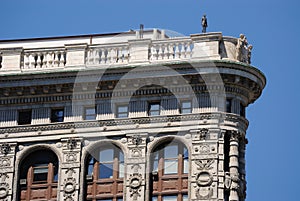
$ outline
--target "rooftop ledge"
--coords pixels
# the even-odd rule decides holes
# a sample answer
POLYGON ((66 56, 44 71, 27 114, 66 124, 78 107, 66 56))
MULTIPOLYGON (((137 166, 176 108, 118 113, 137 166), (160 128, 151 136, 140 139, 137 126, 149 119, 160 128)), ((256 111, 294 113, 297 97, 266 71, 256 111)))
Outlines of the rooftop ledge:
POLYGON ((94 35, 47 38, 32 39, 10 40, 0 41, 0 75, 61 71, 67 71, 85 68, 106 68, 111 66, 120 67, 131 65, 135 65, 176 62, 189 62, 201 60, 224 60, 237 62, 241 62, 245 64, 250 64, 252 46, 248 46, 247 40, 242 34, 240 38, 227 37, 223 36, 221 32, 211 33, 194 34, 184 37, 170 37, 162 30, 153 29, 146 31, 141 38, 139 33, 132 31, 121 33, 94 35))

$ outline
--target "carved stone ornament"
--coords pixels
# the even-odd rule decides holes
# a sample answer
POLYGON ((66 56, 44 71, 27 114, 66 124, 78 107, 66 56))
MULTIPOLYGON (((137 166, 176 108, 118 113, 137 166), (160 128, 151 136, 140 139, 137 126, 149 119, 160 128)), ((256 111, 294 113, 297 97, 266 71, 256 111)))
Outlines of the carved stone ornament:
POLYGON ((0 168, 5 168, 10 166, 11 165, 11 161, 10 157, 1 157, 0 160, 0 168))
POLYGON ((201 141, 205 140, 209 131, 208 129, 201 129, 199 132, 199 138, 201 141))
POLYGON ((142 142, 142 137, 139 135, 135 135, 133 136, 132 137, 132 144, 134 144, 136 146, 140 145, 142 142))
POLYGON ((0 198, 3 199, 7 197, 9 190, 9 184, 7 183, 0 183, 0 198))
POLYGON ((74 178, 67 178, 66 180, 65 178, 64 185, 64 193, 67 194, 71 194, 75 191, 76 187, 76 179, 74 178))
POLYGON ((67 148, 71 150, 74 150, 72 149, 76 148, 77 143, 75 139, 73 138, 69 138, 67 141, 67 148))
POLYGON ((0 173, 0 181, 1 183, 5 183, 5 180, 9 178, 8 174, 6 173, 0 173))
POLYGON ((133 200, 137 200, 138 197, 141 196, 140 193, 141 189, 140 188, 142 184, 142 175, 138 173, 134 173, 130 176, 129 181, 130 193, 130 197, 134 198, 133 199, 133 200))
POLYGON ((77 161, 77 158, 76 153, 67 153, 66 156, 66 161, 69 162, 73 162, 77 161))
POLYGON ((71 196, 73 195, 67 195, 64 199, 64 201, 74 201, 73 197, 71 196))
POLYGON ((130 151, 132 151, 132 157, 141 157, 142 153, 142 152, 141 148, 134 148, 130 151))
POLYGON ((230 174, 231 173, 227 172, 225 174, 225 179, 224 183, 225 187, 226 190, 230 190, 231 184, 232 183, 230 174))
POLYGON ((210 199, 213 195, 213 189, 210 187, 203 187, 201 188, 197 188, 196 191, 196 196, 198 200, 210 199))
POLYGON ((207 171, 203 171, 199 173, 198 173, 196 177, 196 182, 199 187, 208 186, 210 186, 212 184, 213 180, 213 179, 212 175, 208 172, 207 171))
POLYGON ((212 159, 203 159, 201 160, 196 160, 195 162, 198 166, 198 168, 196 169, 201 170, 209 170, 213 168, 213 167, 210 166, 213 164, 214 160, 212 159))
POLYGON ((9 144, 7 143, 3 143, 2 145, 1 143, 0 151, 2 154, 7 155, 11 150, 11 148, 9 144))

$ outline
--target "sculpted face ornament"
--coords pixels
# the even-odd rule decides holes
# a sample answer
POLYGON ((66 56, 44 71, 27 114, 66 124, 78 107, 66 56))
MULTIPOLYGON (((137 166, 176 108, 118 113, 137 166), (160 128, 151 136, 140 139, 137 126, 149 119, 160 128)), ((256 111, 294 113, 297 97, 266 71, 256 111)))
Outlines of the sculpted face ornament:
POLYGON ((67 145, 68 149, 73 150, 75 147, 76 149, 76 140, 73 138, 69 138, 67 141, 67 145))
POLYGON ((142 143, 142 139, 140 135, 136 135, 132 136, 132 143, 136 146, 140 145, 142 143))
POLYGON ((7 143, 3 143, 0 148, 0 152, 5 155, 7 155, 11 150, 11 148, 9 144, 7 143))

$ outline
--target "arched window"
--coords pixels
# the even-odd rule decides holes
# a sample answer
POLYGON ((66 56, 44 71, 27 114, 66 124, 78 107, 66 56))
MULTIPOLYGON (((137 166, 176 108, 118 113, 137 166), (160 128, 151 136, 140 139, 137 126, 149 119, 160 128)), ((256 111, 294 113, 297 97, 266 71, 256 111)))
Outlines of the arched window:
POLYGON ((113 145, 110 146, 106 146, 99 149, 95 150, 87 157, 86 166, 86 200, 93 201, 101 201, 99 200, 108 201, 123 201, 123 191, 124 169, 124 157, 123 153, 120 148, 113 145))
POLYGON ((173 142, 166 143, 157 147, 152 154, 152 160, 151 185, 151 197, 153 201, 188 201, 188 174, 189 170, 188 151, 186 147, 181 143, 172 141, 173 142))
POLYGON ((55 153, 49 150, 44 149, 42 150, 38 150, 34 152, 29 154, 26 158, 23 159, 20 166, 19 195, 19 200, 23 201, 42 200, 56 200, 57 196, 58 170, 58 159, 55 153))

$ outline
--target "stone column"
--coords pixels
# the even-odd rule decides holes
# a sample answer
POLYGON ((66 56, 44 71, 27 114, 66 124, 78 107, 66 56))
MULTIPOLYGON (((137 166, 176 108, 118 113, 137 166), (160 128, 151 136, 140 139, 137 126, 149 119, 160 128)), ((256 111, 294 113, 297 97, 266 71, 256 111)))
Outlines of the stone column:
POLYGON ((239 189, 239 133, 236 131, 230 131, 230 143, 229 162, 229 167, 231 180, 230 193, 229 200, 232 201, 239 201, 239 197, 238 193, 239 189))
POLYGON ((248 141, 244 135, 242 137, 241 135, 240 142, 239 150, 240 156, 239 154, 240 174, 240 187, 239 192, 240 196, 240 200, 243 201, 246 199, 246 178, 245 157, 245 153, 246 145, 248 142, 248 141))
POLYGON ((13 192, 13 185, 14 179, 13 181, 14 176, 15 156, 15 150, 17 143, 1 143, 0 146, 0 196, 0 200, 7 201, 11 201, 13 196, 12 194, 13 192))
POLYGON ((62 139, 61 142, 57 143, 57 146, 61 148, 62 150, 63 156, 63 160, 61 164, 61 170, 60 174, 61 174, 60 178, 61 180, 59 189, 60 197, 59 195, 60 200, 64 200, 68 201, 79 200, 79 183, 80 167, 81 149, 82 147, 81 138, 68 138, 66 139, 62 139))
POLYGON ((128 141, 127 139, 128 145, 129 153, 127 153, 126 176, 126 181, 125 185, 126 185, 125 199, 128 201, 144 201, 145 197, 145 187, 146 165, 146 142, 147 134, 130 135, 130 134, 126 136, 128 136, 128 141))

